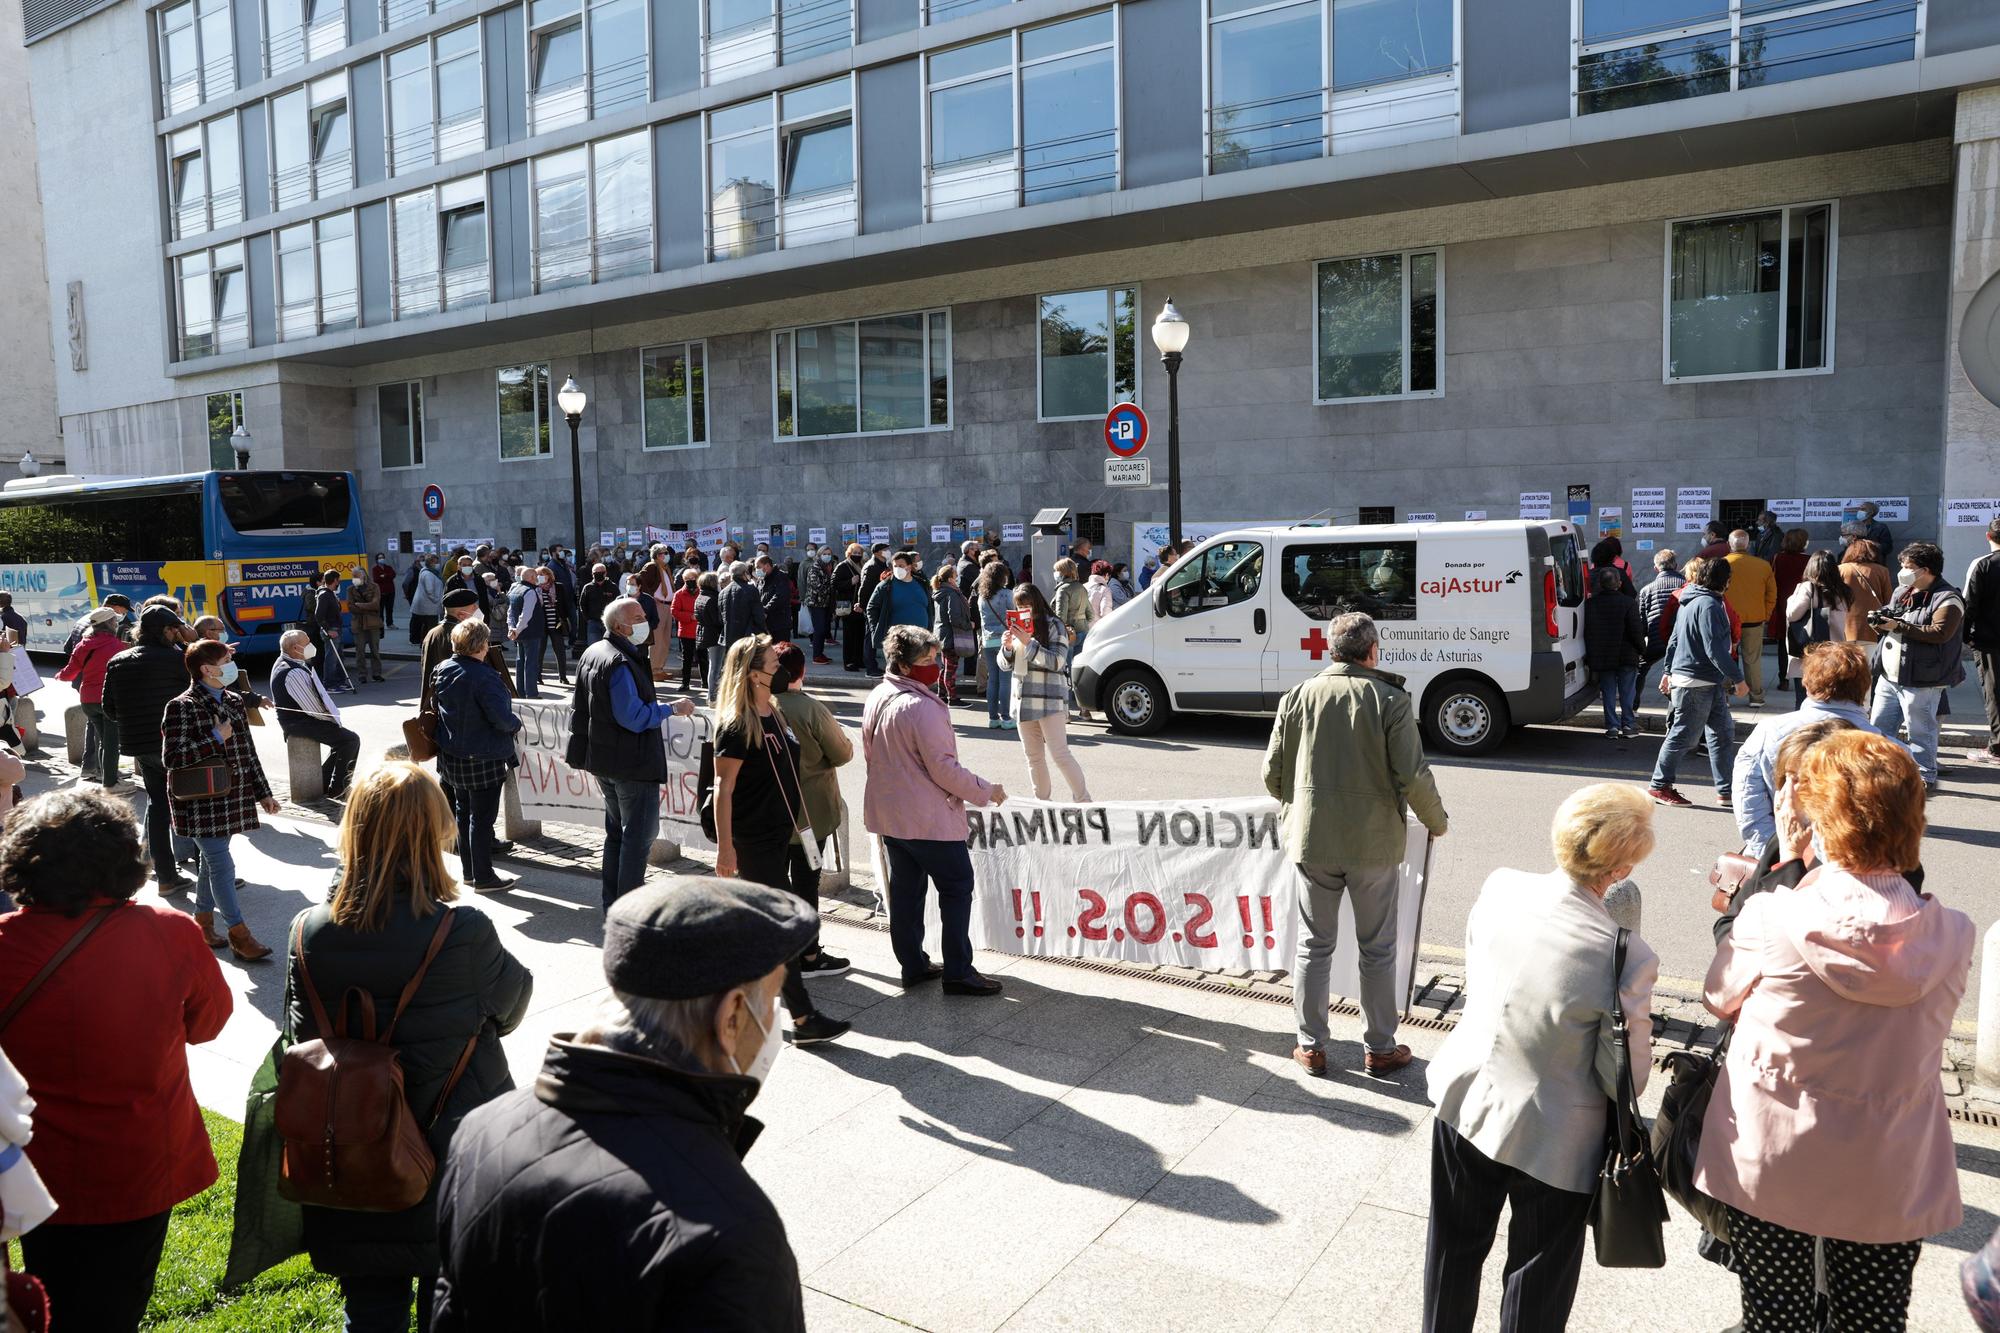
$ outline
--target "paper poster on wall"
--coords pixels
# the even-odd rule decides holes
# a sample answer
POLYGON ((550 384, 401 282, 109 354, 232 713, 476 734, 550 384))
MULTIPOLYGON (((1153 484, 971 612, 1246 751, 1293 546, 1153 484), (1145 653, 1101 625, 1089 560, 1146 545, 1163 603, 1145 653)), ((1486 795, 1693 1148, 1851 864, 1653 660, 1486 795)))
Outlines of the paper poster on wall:
POLYGON ((1650 539, 1641 539, 1636 542, 1636 547, 1639 552, 1649 552, 1654 550, 1655 546, 1655 542, 1650 539))
POLYGON ((919 541, 919 521, 905 519, 901 524, 902 541, 904 546, 909 547, 913 546, 919 541))
POLYGON ((1600 506, 1598 512, 1598 534, 1600 540, 1606 537, 1623 537, 1623 506, 1600 506))
POLYGON ((1676 508, 1683 511, 1698 508, 1707 511, 1713 504, 1713 491, 1711 487, 1681 487, 1676 490, 1676 508))
POLYGON ((389 553, 400 553, 400 541, 399 537, 388 537, 386 540, 386 551, 389 553))
POLYGON ((1566 490, 1566 509, 1568 521, 1579 530, 1588 529, 1591 516, 1591 490, 1588 484, 1570 484, 1566 490))
POLYGON ((1679 511, 1677 515, 1675 529, 1676 533, 1689 534, 1698 534, 1702 533, 1708 520, 1705 511, 1679 511))
POLYGON ((1487 511, 1483 509, 1469 510, 1464 511, 1464 517, 1465 521, 1484 521, 1487 517, 1487 511))
POLYGON ((1788 499, 1766 498, 1766 508, 1774 514, 1779 524, 1798 524, 1805 521, 1804 500, 1796 498, 1788 499))
POLYGON ((628 531, 627 544, 631 549, 642 549, 645 545, 644 534, 642 530, 635 529, 628 531))
POLYGON ((435 553, 436 549, 436 541, 426 538, 414 538, 412 544, 412 553, 420 555, 435 553))
POLYGON ((815 546, 825 545, 827 541, 827 529, 823 527, 809 527, 807 536, 808 544, 815 546))
POLYGON ((1667 492, 1665 487, 1636 487, 1632 489, 1628 528, 1631 533, 1664 533, 1667 529, 1667 492))
POLYGON ((1552 516, 1552 492, 1524 492, 1519 494, 1519 517, 1525 520, 1549 520, 1552 516))
POLYGON ((745 545, 746 533, 744 525, 732 525, 729 529, 730 537, 740 550, 745 545))
POLYGON ((783 547, 792 548, 798 546, 798 528, 796 524, 788 523, 782 525, 783 547))
POLYGON ((969 516, 967 520, 967 540, 979 540, 983 538, 986 528, 983 518, 976 516, 969 516))
POLYGON ((1435 511, 1413 512, 1407 513, 1406 522, 1413 524, 1426 524, 1438 522, 1438 516, 1435 511))
POLYGON ((1945 505, 1945 527, 1984 527, 2000 515, 2000 498, 1948 500, 1945 505))
POLYGON ((961 544, 968 539, 967 534, 967 516, 959 515, 949 518, 950 540, 955 544, 961 544))
POLYGON ((1851 515, 1850 521, 1860 521, 1858 510, 1860 505, 1871 500, 1878 507, 1877 520, 1887 523, 1894 522, 1907 522, 1909 517, 1909 500, 1908 496, 1896 497, 1852 497, 1844 500, 1842 509, 1851 515))
POLYGON ((1019 543, 1025 540, 1025 525, 1021 523, 1002 523, 1001 534, 1003 543, 1019 543))
POLYGON ((843 544, 853 544, 859 540, 859 525, 854 523, 843 523, 840 529, 843 544))
POLYGON ((1810 523, 1842 523, 1844 500, 1838 498, 1810 497, 1803 500, 1803 521, 1810 523))
POLYGON ((930 539, 933 543, 944 544, 950 543, 952 539, 952 530, 949 524, 932 524, 930 530, 930 539))
POLYGON ((753 528, 751 538, 753 545, 758 544, 768 545, 770 541, 770 532, 768 528, 762 527, 753 528))

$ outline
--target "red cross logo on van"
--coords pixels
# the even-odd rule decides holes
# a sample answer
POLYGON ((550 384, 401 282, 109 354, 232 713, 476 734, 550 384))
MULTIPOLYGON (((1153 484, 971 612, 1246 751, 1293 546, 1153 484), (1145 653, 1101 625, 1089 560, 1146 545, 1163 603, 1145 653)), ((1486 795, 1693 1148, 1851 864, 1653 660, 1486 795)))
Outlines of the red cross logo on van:
POLYGON ((1300 640, 1300 648, 1309 651, 1313 661, 1318 661, 1330 646, 1319 627, 1315 626, 1309 634, 1300 640))

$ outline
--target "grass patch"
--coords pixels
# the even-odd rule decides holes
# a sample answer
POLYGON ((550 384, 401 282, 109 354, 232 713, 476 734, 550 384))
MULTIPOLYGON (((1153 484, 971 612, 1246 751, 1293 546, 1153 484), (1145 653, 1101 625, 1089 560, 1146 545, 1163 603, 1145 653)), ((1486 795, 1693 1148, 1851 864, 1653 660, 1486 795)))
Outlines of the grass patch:
POLYGON ((236 1121, 202 1110, 219 1168, 218 1182, 174 1210, 144 1327, 162 1333, 268 1333, 279 1328, 294 1333, 340 1329, 343 1309, 336 1280, 315 1272, 302 1254, 262 1274, 241 1293, 226 1297, 216 1290, 226 1265, 231 1233, 237 1162, 243 1133, 236 1121))

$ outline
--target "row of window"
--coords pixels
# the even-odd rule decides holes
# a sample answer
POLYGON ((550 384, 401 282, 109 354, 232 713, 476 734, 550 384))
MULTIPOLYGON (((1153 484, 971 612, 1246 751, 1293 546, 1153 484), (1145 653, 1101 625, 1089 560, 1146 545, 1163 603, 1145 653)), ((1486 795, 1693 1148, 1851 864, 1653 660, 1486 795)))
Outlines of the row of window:
MULTIPOLYGON (((1818 202, 1757 213, 1669 223, 1665 375, 1673 381, 1830 370, 1836 206, 1818 202)), ((777 330, 771 335, 774 436, 782 440, 824 439, 950 427, 951 358, 949 310, 931 310, 777 330)), ((1424 250, 1323 261, 1315 267, 1315 398, 1322 403, 1441 394, 1441 252, 1424 250)), ((1138 289, 1116 287, 1042 295, 1037 308, 1039 420, 1088 420, 1138 396, 1138 289)), ((695 341, 641 349, 643 449, 654 450, 706 445, 705 344, 695 341)), ((539 363, 497 371, 498 445, 502 461, 546 456, 552 451, 550 369, 539 363)), ((410 383, 381 386, 378 408, 383 468, 421 466, 424 460, 421 387, 410 383)), ((1327 585, 1329 571, 1315 567, 1305 584, 1327 585)))

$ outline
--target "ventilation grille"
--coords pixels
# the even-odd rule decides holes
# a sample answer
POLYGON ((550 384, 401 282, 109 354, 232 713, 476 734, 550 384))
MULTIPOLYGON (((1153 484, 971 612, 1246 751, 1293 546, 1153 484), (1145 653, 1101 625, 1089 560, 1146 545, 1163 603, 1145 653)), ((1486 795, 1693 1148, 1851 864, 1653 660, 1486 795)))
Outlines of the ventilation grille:
POLYGON ((79 21, 116 4, 119 0, 22 0, 24 45, 30 45, 60 29, 79 21))

